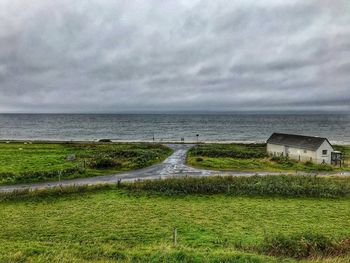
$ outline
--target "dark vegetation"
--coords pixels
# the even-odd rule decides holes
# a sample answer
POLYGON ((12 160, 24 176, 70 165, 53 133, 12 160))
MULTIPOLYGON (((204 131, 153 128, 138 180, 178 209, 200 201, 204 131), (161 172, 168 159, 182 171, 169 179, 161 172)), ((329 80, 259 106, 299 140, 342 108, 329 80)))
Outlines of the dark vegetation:
POLYGON ((260 158, 267 157, 266 152, 266 144, 200 144, 195 146, 189 150, 189 155, 196 156, 212 157, 216 158, 218 157, 241 158, 260 158))
POLYGON ((26 189, 17 190, 6 192, 0 192, 0 202, 7 201, 35 200, 39 200, 43 198, 55 198, 59 197, 68 196, 72 194, 92 193, 104 190, 112 190, 117 188, 116 185, 110 184, 102 184, 98 185, 75 185, 61 186, 57 186, 50 188, 38 189, 34 190, 26 189))
POLYGON ((113 141, 109 139, 100 139, 99 142, 109 143, 113 141))
POLYGON ((271 237, 266 237, 263 244, 256 250, 271 256, 288 257, 297 259, 310 258, 317 258, 334 257, 344 255, 350 253, 350 237, 342 238, 339 239, 331 238, 321 234, 307 233, 302 234, 295 234, 290 236, 284 235, 279 235, 271 237))
POLYGON ((7 183, 7 184, 16 183, 37 182, 44 181, 52 181, 57 180, 60 178, 70 178, 73 174, 77 177, 81 177, 86 173, 86 169, 81 166, 79 166, 68 168, 58 170, 44 171, 30 171, 17 173, 11 172, 0 172, 0 181, 2 184, 7 183))
POLYGON ((124 185, 127 189, 135 191, 148 191, 156 193, 161 193, 169 195, 188 194, 225 194, 235 196, 274 196, 297 197, 338 197, 350 195, 350 178, 344 177, 343 178, 337 177, 331 178, 308 176, 297 176, 278 175, 274 176, 263 176, 241 177, 227 176, 205 177, 194 177, 172 178, 161 180, 147 180, 124 185))

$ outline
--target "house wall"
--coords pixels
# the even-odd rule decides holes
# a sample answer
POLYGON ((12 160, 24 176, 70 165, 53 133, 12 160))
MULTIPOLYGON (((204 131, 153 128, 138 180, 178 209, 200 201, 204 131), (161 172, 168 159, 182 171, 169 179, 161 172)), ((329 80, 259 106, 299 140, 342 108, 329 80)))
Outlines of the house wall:
POLYGON ((325 140, 316 152, 317 158, 317 163, 322 163, 323 161, 328 164, 331 164, 331 152, 334 151, 333 147, 326 141, 325 140), (327 154, 322 154, 323 150, 327 150, 327 154))
POLYGON ((318 162, 317 158, 317 154, 316 151, 307 150, 300 148, 288 147, 281 145, 272 144, 268 143, 267 146, 267 151, 269 155, 281 156, 283 152, 284 157, 285 156, 288 150, 288 154, 289 158, 302 161, 304 162, 309 161, 318 162))
POLYGON ((267 153, 270 155, 277 156, 281 156, 283 152, 284 155, 284 146, 273 144, 268 143, 267 146, 267 153))

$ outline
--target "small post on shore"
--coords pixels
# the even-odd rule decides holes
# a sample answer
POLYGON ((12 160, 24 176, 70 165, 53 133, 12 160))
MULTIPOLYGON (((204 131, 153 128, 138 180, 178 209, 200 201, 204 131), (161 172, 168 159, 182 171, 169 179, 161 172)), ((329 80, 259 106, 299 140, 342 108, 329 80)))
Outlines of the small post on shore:
POLYGON ((121 184, 121 179, 120 177, 117 181, 117 188, 120 188, 121 184))
POLYGON ((173 229, 173 245, 176 246, 177 244, 177 230, 175 226, 173 229))

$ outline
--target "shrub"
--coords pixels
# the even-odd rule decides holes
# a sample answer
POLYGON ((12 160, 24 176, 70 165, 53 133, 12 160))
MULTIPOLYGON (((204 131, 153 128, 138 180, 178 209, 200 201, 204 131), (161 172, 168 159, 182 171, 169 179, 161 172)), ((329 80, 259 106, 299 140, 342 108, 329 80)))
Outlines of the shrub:
POLYGON ((100 139, 99 142, 109 143, 112 142, 110 139, 100 139))
POLYGON ((90 167, 93 168, 99 169, 114 168, 120 167, 122 166, 121 163, 118 162, 111 158, 107 157, 102 157, 97 159, 96 159, 90 162, 90 167))
POLYGON ((293 160, 288 159, 290 158, 286 156, 275 156, 271 158, 271 161, 278 162, 276 163, 280 164, 284 166, 291 167, 297 162, 293 160))
POLYGON ((306 170, 311 171, 332 171, 333 169, 334 168, 330 165, 326 164, 320 164, 314 163, 310 161, 306 161, 308 162, 305 162, 306 170))
POLYGON ((134 167, 137 168, 142 168, 147 166, 153 163, 153 157, 150 155, 142 155, 134 159, 134 167))
POLYGON ((196 160, 196 162, 202 162, 203 160, 203 158, 199 157, 197 157, 196 160))
POLYGON ((263 253, 265 253, 271 256, 281 256, 294 258, 298 259, 307 258, 338 256, 350 252, 350 238, 347 238, 339 240, 335 240, 330 238, 323 235, 310 233, 303 234, 299 234, 290 236, 279 235, 271 238, 266 238, 263 245, 261 249, 263 253))

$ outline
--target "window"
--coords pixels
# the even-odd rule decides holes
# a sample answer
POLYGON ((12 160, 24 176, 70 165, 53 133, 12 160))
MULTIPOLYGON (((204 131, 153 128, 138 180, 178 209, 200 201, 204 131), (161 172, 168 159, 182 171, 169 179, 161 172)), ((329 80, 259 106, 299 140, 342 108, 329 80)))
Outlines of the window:
POLYGON ((327 155, 327 150, 322 150, 322 155, 327 155))

